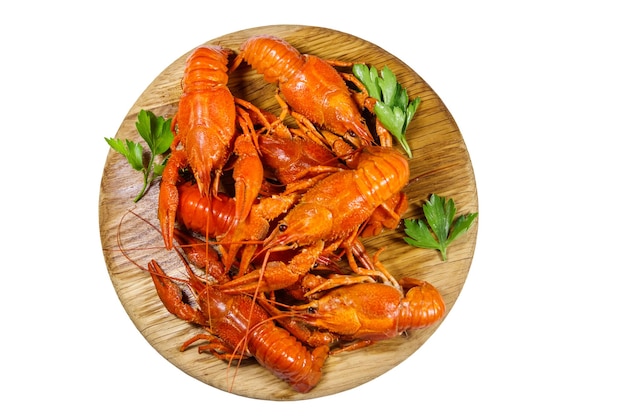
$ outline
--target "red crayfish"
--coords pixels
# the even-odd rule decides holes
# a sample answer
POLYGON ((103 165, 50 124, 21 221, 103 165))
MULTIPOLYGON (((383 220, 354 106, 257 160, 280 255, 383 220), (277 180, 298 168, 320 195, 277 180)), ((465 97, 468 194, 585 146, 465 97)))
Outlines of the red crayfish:
POLYGON ((228 361, 251 357, 299 392, 306 393, 318 384, 327 356, 438 323, 445 313, 445 302, 436 288, 425 281, 407 278, 396 280, 375 257, 370 258, 361 239, 395 228, 408 205, 403 189, 409 181, 409 164, 405 157, 390 145, 378 123, 373 136, 363 113, 367 99, 359 100, 330 61, 302 53, 283 40, 272 36, 255 36, 245 41, 229 67, 232 50, 217 46, 203 46, 193 51, 187 61, 182 80, 183 93, 172 125, 176 135, 161 183, 158 216, 166 249, 174 249, 184 260, 189 279, 170 278, 153 259, 147 266, 160 300, 171 314, 205 329, 203 333, 190 338, 180 349, 202 341, 198 348, 228 361), (265 81, 278 85, 282 114, 277 116, 233 96, 228 87, 228 75, 244 61, 264 76, 265 81), (234 191, 225 192, 224 173, 231 168, 234 191), (199 276, 187 262, 206 269, 208 276, 199 276), (184 296, 180 286, 186 286, 193 296, 193 304, 184 296), (287 126, 287 112, 292 115, 296 126, 287 126))

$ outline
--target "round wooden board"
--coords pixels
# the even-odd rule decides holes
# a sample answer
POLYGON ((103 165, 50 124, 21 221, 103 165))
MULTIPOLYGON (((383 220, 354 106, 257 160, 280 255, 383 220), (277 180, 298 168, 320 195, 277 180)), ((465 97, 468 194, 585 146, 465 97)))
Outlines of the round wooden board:
MULTIPOLYGON (((111 150, 106 160, 101 183, 99 216, 103 252, 112 282, 122 304, 139 331, 162 356, 187 374, 216 388, 251 398, 278 400, 299 400, 335 394, 361 385, 397 366, 416 351, 436 330, 438 325, 375 344, 366 348, 329 357, 323 369, 323 376, 318 386, 305 395, 297 393, 254 362, 235 368, 209 354, 199 354, 194 347, 180 353, 179 348, 184 341, 203 330, 168 313, 157 296, 149 274, 143 270, 150 259, 156 259, 168 273, 174 276, 185 277, 185 271, 176 255, 163 249, 159 230, 146 223, 158 224, 156 217, 158 182, 154 183, 145 197, 136 204, 132 201, 141 188, 142 178, 140 173, 131 169, 124 157, 111 150), (135 264, 121 253, 120 246, 124 247, 135 264)), ((421 97, 422 102, 406 134, 414 155, 410 162, 411 176, 419 178, 406 187, 410 205, 404 217, 411 218, 422 217, 421 206, 432 193, 455 199, 458 214, 478 211, 477 191, 471 162, 461 134, 453 118, 437 95, 422 78, 400 60, 377 46, 349 34, 317 27, 287 25, 254 28, 232 33, 205 43, 229 47, 236 51, 243 41, 253 35, 270 34, 283 38, 304 53, 314 54, 327 59, 367 63, 381 69, 385 64, 394 72, 411 97, 421 97)), ((370 251, 386 246, 380 258, 391 273, 398 277, 407 276, 424 279, 435 285, 443 295, 449 314, 465 282, 474 252, 478 226, 474 226, 450 246, 448 262, 443 262, 436 251, 411 247, 402 240, 404 233, 401 229, 386 232, 365 242, 370 251)), ((128 112, 115 137, 123 139, 140 140, 135 127, 138 112, 143 108, 166 118, 174 117, 181 92, 180 83, 186 58, 195 46, 162 72, 147 88, 128 112)), ((275 86, 266 84, 263 79, 247 66, 241 66, 231 78, 228 86, 234 94, 278 114, 278 106, 274 98, 275 86)))

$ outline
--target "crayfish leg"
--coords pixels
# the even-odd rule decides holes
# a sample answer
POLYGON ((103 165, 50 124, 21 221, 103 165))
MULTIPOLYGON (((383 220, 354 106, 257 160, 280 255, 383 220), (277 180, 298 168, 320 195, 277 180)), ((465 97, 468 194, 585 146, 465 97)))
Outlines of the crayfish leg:
POLYGON ((325 330, 317 329, 310 326, 296 315, 281 310, 276 307, 273 302, 269 301, 264 295, 258 297, 257 302, 270 316, 292 335, 301 342, 309 346, 314 348, 331 345, 338 341, 337 335, 325 330))
POLYGON ((349 352, 354 351, 371 345, 375 342, 373 340, 365 339, 361 339, 354 342, 347 344, 341 345, 330 350, 329 355, 334 355, 345 352, 349 352))
POLYGON ((183 232, 179 228, 174 228, 174 237, 185 254, 187 259, 194 265, 199 268, 204 269, 207 274, 219 282, 224 282, 228 281, 225 267, 220 258, 220 256, 213 246, 207 241, 202 240, 183 232))
POLYGON ((209 352, 218 359, 228 361, 246 359, 251 357, 247 355, 236 354, 231 348, 215 335, 208 333, 202 333, 194 336, 183 343, 180 348, 181 352, 186 350, 193 344, 201 340, 208 342, 198 346, 198 353, 209 352))
POLYGON ((340 286, 364 283, 373 283, 377 281, 369 275, 353 275, 335 274, 331 274, 320 284, 315 287, 308 290, 304 295, 304 297, 309 298, 317 293, 335 288, 340 286))
POLYGON ((346 257, 349 265, 355 274, 366 275, 379 278, 381 282, 389 284, 399 290, 400 286, 396 279, 384 266, 378 259, 379 255, 384 249, 383 247, 377 251, 372 259, 367 252, 362 242, 358 239, 354 239, 345 243, 346 249, 346 257), (366 267, 362 267, 357 264, 355 257, 357 257, 366 267))

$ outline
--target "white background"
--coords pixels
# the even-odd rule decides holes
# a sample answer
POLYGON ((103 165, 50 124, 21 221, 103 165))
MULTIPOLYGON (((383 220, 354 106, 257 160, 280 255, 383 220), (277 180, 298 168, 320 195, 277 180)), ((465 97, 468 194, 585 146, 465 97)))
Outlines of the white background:
POLYGON ((610 1, 443 2, 384 2, 316 1, 298 7, 294 1, 246 2, 152 2, 19 2, 19 6, 3 6, 0 40, 2 44, 2 144, 1 171, 2 265, 0 378, 3 383, 0 405, 2 415, 121 413, 125 415, 219 415, 230 414, 311 416, 343 410, 351 415, 581 415, 624 415, 626 386, 624 284, 624 116, 625 112, 624 13, 610 1), (303 402, 259 401, 226 394, 191 378, 167 362, 145 340, 127 316, 112 287, 101 250, 98 225, 99 186, 108 147, 103 138, 114 136, 127 111, 151 81, 174 60, 202 42, 245 28, 284 23, 320 26, 347 32, 377 44, 408 64, 436 90, 457 121, 472 157, 479 193, 480 224, 474 262, 458 302, 438 331, 407 362, 369 383, 341 394, 303 402))

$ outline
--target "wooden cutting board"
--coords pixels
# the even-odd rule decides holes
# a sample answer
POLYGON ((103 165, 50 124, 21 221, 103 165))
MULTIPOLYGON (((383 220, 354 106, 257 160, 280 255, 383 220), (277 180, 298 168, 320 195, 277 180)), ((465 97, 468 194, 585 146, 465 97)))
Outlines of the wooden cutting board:
MULTIPOLYGON (((279 400, 294 400, 326 396, 359 386, 397 366, 416 351, 437 329, 438 325, 375 344, 367 348, 330 357, 325 364, 321 381, 310 393, 300 395, 254 362, 235 368, 209 354, 199 354, 194 347, 180 353, 179 348, 184 341, 203 330, 169 314, 158 299, 149 275, 144 269, 150 259, 156 259, 170 275, 185 278, 185 271, 175 254, 164 250, 156 216, 159 181, 153 183, 147 195, 137 203, 132 202, 142 186, 141 173, 132 170, 121 155, 111 150, 105 164, 101 183, 99 219, 103 252, 112 283, 128 315, 144 337, 162 356, 187 374, 216 388, 252 398, 279 400), (119 248, 126 249, 126 257, 119 248)), ((409 128, 407 136, 414 155, 410 162, 411 177, 419 178, 406 187, 410 205, 405 218, 422 217, 421 206, 432 193, 455 199, 458 215, 478 211, 477 191, 471 161, 461 134, 452 116, 438 96, 420 76, 399 59, 373 44, 345 33, 317 27, 282 25, 253 28, 233 33, 205 42, 229 47, 236 51, 243 41, 253 35, 270 34, 286 39, 303 53, 314 54, 327 59, 367 63, 381 69, 385 64, 395 73, 400 83, 407 88, 410 98, 421 97, 422 102, 409 128)), ((380 258, 390 272, 399 278, 406 276, 424 279, 435 285, 443 295, 449 313, 464 285, 473 256, 478 228, 475 224, 469 232, 453 243, 449 250, 449 260, 443 263, 437 251, 414 248, 403 242, 404 233, 400 228, 364 241, 370 252, 385 246, 380 258)), ((122 139, 140 140, 135 127, 138 112, 143 108, 166 118, 174 117, 181 92, 180 84, 186 57, 197 45, 187 45, 188 51, 164 70, 146 89, 129 111, 115 136, 122 139)), ((244 65, 231 77, 229 85, 234 94, 268 110, 278 112, 278 106, 274 98, 275 86, 266 84, 254 71, 244 65)))

